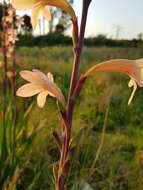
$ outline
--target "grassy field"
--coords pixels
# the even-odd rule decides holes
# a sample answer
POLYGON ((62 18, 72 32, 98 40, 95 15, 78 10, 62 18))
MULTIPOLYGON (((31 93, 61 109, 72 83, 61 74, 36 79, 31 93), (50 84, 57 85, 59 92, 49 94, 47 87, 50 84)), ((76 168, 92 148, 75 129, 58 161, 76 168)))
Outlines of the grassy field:
MULTIPOLYGON (((70 170, 70 174, 67 178, 68 189, 77 190, 81 190, 77 183, 86 182, 95 190, 143 190, 143 184, 143 124, 142 120, 143 116, 143 89, 138 88, 133 101, 130 106, 127 105, 132 89, 128 88, 128 84, 129 78, 119 73, 100 73, 95 76, 90 78, 86 83, 78 101, 74 115, 73 129, 72 133, 73 137, 73 148, 76 148, 75 152, 71 153, 73 159, 70 170), (104 142, 100 153, 97 160, 97 153, 104 133, 104 142), (108 117, 106 127, 103 128, 105 115, 108 109, 108 117)), ((59 130, 59 114, 56 108, 56 103, 54 99, 48 97, 46 105, 43 109, 38 108, 36 104, 36 97, 28 98, 21 98, 17 98, 19 120, 18 121, 17 131, 22 131, 17 138, 22 140, 17 141, 17 161, 14 171, 20 170, 20 176, 14 190, 52 190, 54 177, 52 172, 53 164, 56 168, 58 157, 58 151, 53 141, 52 134, 54 130, 59 130), (27 151, 20 152, 26 149, 27 151)), ((46 73, 50 72, 54 75, 56 83, 60 86, 66 98, 70 80, 70 73, 73 59, 71 47, 30 48, 22 47, 16 50, 19 61, 17 67, 17 71, 24 70, 38 69, 46 73)), ((96 63, 107 60, 118 58, 137 59, 143 57, 142 49, 132 48, 112 48, 103 47, 99 48, 84 48, 81 64, 81 74, 96 63)), ((17 87, 26 82, 17 75, 17 87)))

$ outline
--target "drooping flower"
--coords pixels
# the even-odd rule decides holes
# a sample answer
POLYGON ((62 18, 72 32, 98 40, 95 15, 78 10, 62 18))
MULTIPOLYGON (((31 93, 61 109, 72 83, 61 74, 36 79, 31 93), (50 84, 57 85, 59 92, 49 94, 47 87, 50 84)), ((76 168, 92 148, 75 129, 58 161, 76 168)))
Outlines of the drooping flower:
POLYGON ((41 12, 45 18, 49 20, 51 19, 51 15, 49 10, 48 7, 49 6, 54 6, 63 10, 69 14, 73 20, 76 20, 76 16, 74 11, 70 4, 65 0, 12 0, 12 4, 14 8, 21 10, 33 9, 32 10, 32 17, 31 15, 32 24, 33 28, 35 28, 37 24, 38 20, 39 13, 41 12))
POLYGON ((64 106, 65 106, 65 100, 63 95, 60 89, 54 82, 54 81, 53 77, 51 73, 49 73, 46 75, 38 70, 29 71, 25 70, 20 72, 21 77, 30 82, 30 83, 24 85, 18 89, 16 95, 22 97, 30 97, 35 95, 38 94, 37 99, 37 103, 40 108, 41 108, 45 105, 46 99, 47 96, 49 95, 53 97, 56 97, 60 103, 64 106))
POLYGON ((100 63, 95 65, 88 70, 84 75, 84 77, 89 77, 87 76, 93 75, 98 72, 120 72, 125 74, 129 76, 132 79, 129 82, 128 86, 131 87, 133 87, 133 91, 130 98, 128 102, 128 104, 130 104, 133 98, 135 92, 137 88, 137 85, 141 87, 143 87, 143 59, 134 60, 120 59, 111 60, 100 63))

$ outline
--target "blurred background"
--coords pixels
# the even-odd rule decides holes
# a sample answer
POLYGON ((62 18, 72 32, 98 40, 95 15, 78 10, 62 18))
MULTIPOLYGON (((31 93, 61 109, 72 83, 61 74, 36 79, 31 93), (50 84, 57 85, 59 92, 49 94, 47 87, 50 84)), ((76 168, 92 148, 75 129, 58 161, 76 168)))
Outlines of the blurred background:
MULTIPOLYGON (((52 19, 49 23, 40 15, 37 27, 33 32, 30 15, 31 11, 13 11, 11 16, 7 9, 11 7, 8 1, 1 1, 0 8, 0 36, 1 34, 0 49, 0 93, 1 97, 0 102, 0 190, 53 190, 53 185, 54 181, 53 168, 57 168, 59 154, 52 135, 55 130, 60 132, 60 116, 55 99, 48 97, 44 109, 37 108, 36 97, 26 98, 15 97, 15 92, 25 81, 21 79, 18 73, 22 70, 27 70, 38 69, 46 73, 51 72, 54 76, 55 81, 62 90, 67 100, 73 59, 71 32, 71 22, 66 13, 58 9, 50 7, 52 19), (13 37, 13 41, 9 36, 13 37)), ((129 77, 119 73, 100 73, 95 76, 88 79, 78 100, 74 116, 72 135, 72 145, 74 150, 71 154, 71 163, 69 175, 67 177, 68 190, 111 190, 143 190, 143 124, 142 120, 143 116, 143 88, 138 88, 133 101, 130 106, 126 105, 133 89, 128 88, 129 77)), ((143 0, 122 0, 118 1, 110 0, 93 0, 90 6, 84 45, 81 62, 80 73, 84 72, 93 65, 106 60, 123 58, 126 59, 138 59, 143 57, 143 31, 142 16, 143 0)), ((77 14, 80 23, 82 0, 77 1, 69 0, 77 14)))

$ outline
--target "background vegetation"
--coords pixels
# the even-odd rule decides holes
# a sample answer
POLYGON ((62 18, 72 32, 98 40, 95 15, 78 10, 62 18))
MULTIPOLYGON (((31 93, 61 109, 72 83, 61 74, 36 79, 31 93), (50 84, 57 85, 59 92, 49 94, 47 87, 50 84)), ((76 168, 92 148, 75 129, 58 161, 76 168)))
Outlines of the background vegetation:
MULTIPOLYGON (((44 35, 34 36, 31 34, 26 34, 28 35, 23 34, 19 34, 19 39, 21 39, 17 42, 17 46, 25 46, 29 47, 38 46, 54 46, 58 44, 66 46, 64 45, 70 46, 72 45, 72 41, 71 37, 67 36, 66 36, 61 32, 59 30, 55 31, 55 32, 44 35)), ((124 39, 115 39, 109 38, 105 35, 100 34, 94 37, 90 37, 85 39, 85 45, 89 47, 100 47, 104 46, 113 47, 135 47, 142 48, 143 46, 143 42, 142 33, 141 33, 135 38, 130 40, 124 39)))
MULTIPOLYGON (((77 190, 82 189, 79 184, 87 182, 95 190, 139 190, 143 189, 143 172, 142 168, 143 164, 143 131, 142 127, 143 107, 142 101, 143 97, 143 93, 142 89, 138 89, 131 105, 127 106, 128 99, 132 90, 127 87, 129 78, 121 74, 100 73, 87 81, 83 90, 77 103, 76 112, 74 113, 73 138, 72 142, 73 146, 73 151, 70 156, 74 159, 70 169, 70 174, 67 178, 68 184, 68 189, 77 190), (103 132, 103 127, 105 115, 108 109, 108 118, 105 126, 106 127, 103 146, 100 154, 98 160, 96 160, 97 153, 103 132)), ((54 167, 55 172, 58 158, 58 152, 53 140, 52 134, 54 130, 59 130, 59 114, 56 108, 56 101, 48 96, 46 106, 42 109, 38 108, 36 104, 36 97, 26 99, 17 97, 18 115, 20 126, 16 126, 17 133, 17 138, 20 137, 16 147, 17 158, 15 162, 16 167, 15 172, 20 170, 17 184, 15 189, 20 190, 52 190, 53 181, 54 177, 52 172, 54 167)), ((56 83, 61 87, 66 97, 70 81, 70 72, 73 59, 71 47, 55 46, 57 47, 34 47, 30 48, 24 47, 17 48, 17 58, 18 62, 17 67, 18 71, 26 69, 28 70, 34 68, 39 69, 45 73, 50 71, 54 75, 56 83)), ((85 47, 83 54, 81 68, 81 73, 94 64, 106 60, 117 58, 137 59, 142 57, 142 48, 125 48, 95 47, 89 48, 85 47)), ((18 86, 26 82, 17 75, 18 86)))

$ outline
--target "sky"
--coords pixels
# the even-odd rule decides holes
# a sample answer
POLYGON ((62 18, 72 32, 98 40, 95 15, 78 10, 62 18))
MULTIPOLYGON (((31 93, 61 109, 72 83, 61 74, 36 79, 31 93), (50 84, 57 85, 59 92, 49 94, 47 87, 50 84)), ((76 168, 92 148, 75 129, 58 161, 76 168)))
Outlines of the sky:
MULTIPOLYGON (((85 35, 89 37, 96 36, 99 34, 103 34, 107 36, 107 37, 123 39, 129 39, 136 38, 139 33, 143 33, 143 0, 92 0, 91 4, 89 9, 87 22, 86 33, 85 35)), ((82 0, 74 0, 74 4, 73 7, 80 21, 82 5, 82 0)), ((23 14, 21 13, 25 14, 25 12, 23 13, 22 11, 18 11, 18 13, 23 14)))
MULTIPOLYGON (((139 33, 143 33, 143 0, 92 0, 89 11, 87 25, 86 36, 95 36, 99 34, 104 34, 108 36, 113 38, 117 37, 121 39, 122 38, 130 39, 136 37, 139 33)), ((82 0, 75 0, 74 7, 75 10, 77 14, 80 18, 81 13, 80 9, 81 9, 82 0)))

